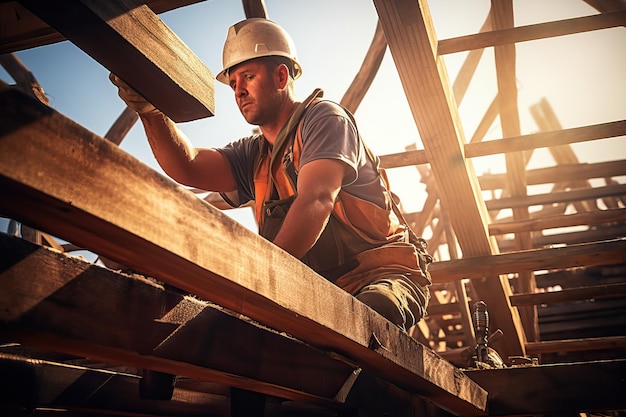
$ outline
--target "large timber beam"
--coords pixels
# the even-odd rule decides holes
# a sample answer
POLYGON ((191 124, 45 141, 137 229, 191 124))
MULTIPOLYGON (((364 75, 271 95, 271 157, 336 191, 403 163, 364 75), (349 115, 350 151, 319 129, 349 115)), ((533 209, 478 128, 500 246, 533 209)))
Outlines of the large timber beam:
MULTIPOLYGON (((18 1, 0 1, 0 26, 2 30, 0 34, 0 54, 5 54, 59 42, 67 40, 66 38, 58 32, 21 5, 18 1)), ((146 4, 153 12, 159 14, 181 7, 200 2, 205 0, 146 0, 141 2, 146 4)))
MULTIPOLYGON (((484 256, 497 253, 497 246, 487 233, 487 222, 488 216, 472 164, 465 157, 463 131, 443 60, 436 52, 437 42, 432 21, 425 1, 403 0, 374 0, 375 5, 407 98, 436 181, 442 203, 445 207, 464 256, 484 256)), ((508 298, 511 292, 507 278, 494 276, 475 281, 474 285, 479 297, 486 303, 493 314, 495 325, 504 331, 503 352, 504 357, 524 354, 524 336, 517 310, 511 307, 508 298)))
POLYGON ((465 415, 485 415, 486 393, 452 365, 347 293, 328 282, 288 254, 204 202, 188 191, 142 164, 112 144, 15 89, 0 87, 0 210, 5 215, 91 250, 138 271, 284 332, 314 346, 343 354, 381 378, 413 393, 419 393, 443 408, 465 415))
POLYGON ((259 325, 213 304, 170 290, 143 277, 125 275, 14 237, 0 235, 0 326, 4 341, 19 341, 29 346, 131 367, 144 367, 172 374, 244 389, 250 389, 283 398, 339 407, 341 401, 335 397, 356 368, 326 352, 320 351, 286 335, 259 325))
POLYGON ((489 411, 492 416, 564 415, 568 413, 578 413, 582 410, 604 412, 623 410, 626 406, 626 398, 623 394, 626 390, 624 378, 626 371, 626 359, 610 360, 579 363, 545 365, 500 369, 468 371, 468 375, 484 386, 489 390, 489 411))
POLYGON ((176 122, 183 122, 212 116, 214 112, 214 76, 204 64, 158 17, 149 7, 133 0, 119 0, 103 2, 92 0, 51 1, 22 0, 21 4, 42 19, 110 71, 118 76, 176 122))

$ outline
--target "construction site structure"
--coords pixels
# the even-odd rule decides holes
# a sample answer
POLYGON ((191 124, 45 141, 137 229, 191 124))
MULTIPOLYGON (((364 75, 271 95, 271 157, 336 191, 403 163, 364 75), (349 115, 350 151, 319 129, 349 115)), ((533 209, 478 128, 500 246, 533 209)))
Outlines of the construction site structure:
MULTIPOLYGON (((626 1, 585 0, 597 13, 589 16, 515 27, 513 0, 494 0, 480 33, 438 40, 426 0, 373 0, 379 22, 361 68, 340 103, 355 113, 376 75, 386 50, 390 51, 423 147, 408 146, 404 152, 380 156, 382 168, 414 167, 427 194, 421 210, 403 213, 416 234, 426 236, 436 261, 431 265, 432 297, 426 318, 407 333, 224 213, 228 208, 218 196, 184 188, 136 160, 118 146, 138 118, 127 108, 102 138, 50 107, 43 89, 14 52, 62 41, 70 41, 133 86, 173 120, 183 122, 215 115, 213 74, 159 18, 158 14, 198 2, 190 0, 152 1, 112 0, 0 1, 0 62, 16 83, 0 83, 0 214, 9 225, 0 238, 0 414, 8 416, 424 416, 620 416, 626 414, 626 160, 580 163, 571 144, 626 136, 626 119, 564 129, 547 99, 525 110, 517 107, 516 44, 606 29, 625 30, 626 1), (470 140, 465 139, 458 109, 484 50, 493 48, 498 91, 470 140), (488 155, 504 155, 505 174, 475 174, 471 160, 488 155), (454 83, 449 81, 443 57, 457 52, 468 52, 454 83), (550 151, 556 165, 537 169, 526 167, 532 153, 541 147, 550 151), (519 117, 529 110, 539 130, 521 135, 519 117), (502 131, 500 139, 482 140, 498 117, 502 131), (98 256, 91 262, 75 254, 84 249, 98 256), (546 193, 528 193, 535 184, 550 188, 546 193)), ((269 17, 264 1, 243 0, 243 17, 269 17)))

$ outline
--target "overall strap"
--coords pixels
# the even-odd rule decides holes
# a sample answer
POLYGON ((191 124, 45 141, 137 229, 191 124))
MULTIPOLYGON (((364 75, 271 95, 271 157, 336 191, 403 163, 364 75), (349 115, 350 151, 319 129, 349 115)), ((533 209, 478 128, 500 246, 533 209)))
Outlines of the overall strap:
POLYGON ((271 152, 270 163, 270 180, 275 180, 273 177, 273 169, 276 158, 281 158, 284 148, 288 141, 293 139, 293 134, 295 129, 298 125, 307 107, 315 100, 323 96, 323 90, 318 88, 308 97, 308 98, 298 105, 298 106, 294 111, 287 122, 282 127, 277 137, 271 152))

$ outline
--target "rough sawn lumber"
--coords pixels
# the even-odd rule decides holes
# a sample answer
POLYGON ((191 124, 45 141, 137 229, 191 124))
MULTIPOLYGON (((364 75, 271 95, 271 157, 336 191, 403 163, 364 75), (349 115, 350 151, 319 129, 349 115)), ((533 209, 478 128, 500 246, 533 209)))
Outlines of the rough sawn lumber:
POLYGON ((183 122, 213 116, 215 111, 214 96, 214 76, 204 64, 158 17, 149 7, 133 0, 114 0, 103 2, 92 0, 51 1, 21 0, 22 4, 101 64, 122 79, 174 121, 183 122))
POLYGON ((149 368, 182 376, 258 391, 288 399, 332 405, 334 398, 355 368, 349 365, 286 335, 260 326, 245 317, 238 317, 218 306, 165 288, 141 276, 123 274, 18 238, 0 235, 0 326, 0 330, 5 338, 42 349, 91 358, 107 363, 149 368))
POLYGON ((197 198, 193 194, 142 164, 115 146, 47 107, 14 89, 2 88, 0 95, 0 212, 107 257, 204 299, 209 300, 318 347, 341 353, 386 380, 410 392, 420 393, 441 407, 462 415, 484 415, 487 393, 451 364, 345 292, 322 278, 296 259, 197 198))

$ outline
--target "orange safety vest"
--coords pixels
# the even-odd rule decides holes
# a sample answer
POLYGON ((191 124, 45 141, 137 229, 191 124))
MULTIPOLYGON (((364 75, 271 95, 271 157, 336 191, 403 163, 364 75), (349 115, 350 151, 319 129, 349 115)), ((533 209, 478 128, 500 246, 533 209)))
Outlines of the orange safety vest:
MULTIPOLYGON (((355 267, 354 258, 359 253, 394 242, 409 242, 409 229, 405 222, 400 222, 392 197, 385 171, 380 169, 381 182, 384 186, 385 208, 340 190, 328 223, 318 240, 302 260, 314 270, 332 280, 355 267)), ((320 101, 321 90, 316 90, 294 113, 284 128, 271 151, 267 142, 262 141, 254 172, 255 194, 255 213, 261 235, 270 240, 274 239, 297 193, 296 187, 302 146, 302 116, 309 106, 320 101)), ((366 147, 368 155, 374 160, 373 153, 366 147)))

